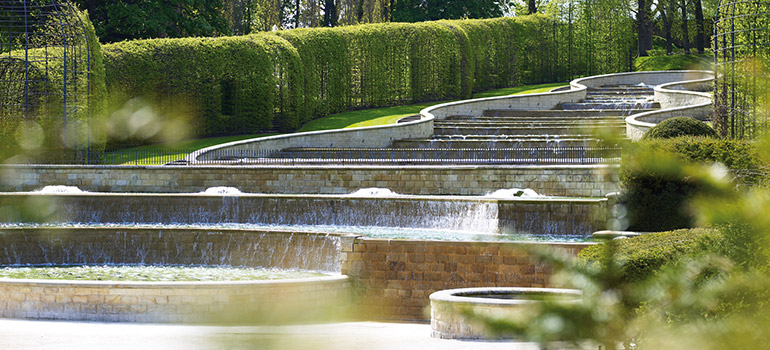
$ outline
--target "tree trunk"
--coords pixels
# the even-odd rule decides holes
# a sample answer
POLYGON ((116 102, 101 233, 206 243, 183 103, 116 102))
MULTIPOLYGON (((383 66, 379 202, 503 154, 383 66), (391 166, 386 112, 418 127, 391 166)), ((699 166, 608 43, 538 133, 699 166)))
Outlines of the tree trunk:
POLYGON ((533 14, 537 12, 537 5, 536 0, 528 0, 528 12, 529 14, 533 14))
POLYGON ((294 29, 299 28, 300 24, 301 4, 301 0, 295 0, 295 18, 294 29))
POLYGON ((650 17, 650 0, 638 0, 637 19, 638 53, 640 57, 648 55, 647 50, 652 47, 652 31, 650 17))
POLYGON ((687 4, 688 6, 687 0, 681 0, 680 4, 682 15, 682 24, 683 42, 684 54, 690 54, 690 48, 689 35, 687 15, 687 4))
POLYGON ((338 17, 336 1, 334 0, 324 0, 324 14, 323 25, 327 27, 335 27, 338 21, 338 17))
POLYGON ((668 0, 668 2, 662 4, 660 0, 658 4, 658 9, 661 15, 661 19, 663 23, 664 34, 666 41, 666 51, 667 55, 672 55, 673 51, 672 32, 673 20, 670 15, 673 15, 675 9, 674 0, 668 0))
POLYGON ((705 27, 702 2, 701 0, 694 0, 695 12, 695 16, 697 32, 696 42, 696 46, 698 54, 703 54, 705 51, 705 27))

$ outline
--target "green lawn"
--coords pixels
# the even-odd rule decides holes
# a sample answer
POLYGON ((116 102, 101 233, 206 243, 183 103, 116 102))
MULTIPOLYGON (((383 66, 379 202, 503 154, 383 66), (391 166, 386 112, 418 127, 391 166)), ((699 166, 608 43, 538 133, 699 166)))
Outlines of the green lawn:
POLYGON ((709 55, 690 55, 678 54, 680 55, 639 57, 634 60, 635 71, 651 71, 674 70, 713 70, 713 56, 709 55))
MULTIPOLYGON (((190 140, 169 144, 157 144, 124 149, 108 152, 105 156, 105 164, 150 165, 164 164, 175 160, 184 158, 191 151, 223 143, 259 137, 274 135, 275 134, 254 134, 252 135, 243 135, 205 138, 190 140)), ((298 132, 315 131, 368 126, 392 124, 402 117, 418 114, 424 108, 448 101, 437 101, 417 104, 349 111, 338 113, 306 123, 298 132)), ((474 98, 501 96, 518 94, 547 92, 554 88, 566 85, 566 83, 550 83, 497 89, 474 94, 474 98)))

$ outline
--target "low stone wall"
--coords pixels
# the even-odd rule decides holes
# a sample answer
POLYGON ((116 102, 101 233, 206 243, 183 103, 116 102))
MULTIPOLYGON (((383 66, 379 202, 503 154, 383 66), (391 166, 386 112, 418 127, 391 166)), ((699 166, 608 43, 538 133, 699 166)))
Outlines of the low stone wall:
POLYGON ((205 148, 188 155, 186 160, 192 164, 199 162, 208 162, 219 159, 222 155, 227 156, 233 154, 235 150, 242 151, 265 150, 278 150, 287 148, 306 147, 347 147, 370 148, 381 148, 388 147, 394 140, 408 138, 423 138, 430 137, 433 132, 433 118, 423 118, 419 120, 389 125, 341 129, 287 134, 237 141, 205 148))
POLYGON ((350 299, 350 283, 348 277, 343 275, 297 280, 244 282, 205 282, 185 283, 61 281, 0 279, 0 317, 9 318, 79 320, 117 322, 263 324, 272 324, 316 320, 328 320, 340 315, 350 299))
POLYGON ((494 97, 466 100, 446 103, 433 106, 424 109, 420 112, 424 117, 433 118, 440 120, 452 115, 467 115, 480 116, 483 111, 489 109, 544 110, 549 110, 555 108, 559 103, 578 102, 586 97, 586 87, 574 87, 570 90, 518 95, 494 97))
POLYGON ((579 88, 583 86, 590 88, 608 85, 616 85, 620 84, 627 85, 636 85, 641 83, 652 86, 656 86, 670 83, 701 79, 708 77, 713 78, 713 72, 709 71, 693 70, 681 70, 677 71, 661 71, 639 72, 631 72, 601 75, 577 79, 571 82, 573 89, 579 88))
POLYGON ((617 166, 609 165, 587 166, 509 166, 363 167, 222 167, 118 166, 110 167, 88 166, 7 166, 0 166, 0 191, 7 192, 36 190, 48 185, 63 185, 76 186, 85 191, 102 192, 188 193, 203 191, 209 187, 230 186, 251 193, 282 193, 343 194, 370 187, 388 188, 397 193, 421 195, 482 195, 499 189, 516 188, 530 188, 541 194, 556 196, 598 197, 618 190, 617 166))
POLYGON ((531 250, 539 248, 554 248, 575 256, 590 243, 475 242, 420 241, 414 240, 352 239, 344 238, 342 245, 343 257, 342 272, 355 280, 361 311, 364 317, 398 320, 430 320, 429 295, 439 290, 472 287, 550 287, 551 267, 535 258, 531 250))

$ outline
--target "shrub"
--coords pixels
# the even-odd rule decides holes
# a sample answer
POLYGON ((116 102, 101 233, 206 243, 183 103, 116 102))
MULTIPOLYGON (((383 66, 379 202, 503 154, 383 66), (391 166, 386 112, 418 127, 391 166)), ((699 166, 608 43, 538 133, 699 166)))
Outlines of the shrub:
POLYGON ((689 200, 710 190, 708 185, 703 183, 681 171, 682 165, 693 163, 711 163, 718 162, 727 167, 737 180, 736 184, 758 184, 766 180, 767 166, 760 159, 756 148, 752 142, 739 140, 706 138, 702 137, 682 137, 678 138, 645 140, 640 145, 640 149, 624 157, 621 167, 620 179, 623 192, 619 199, 628 211, 629 229, 641 231, 661 231, 694 226, 694 218, 687 206, 689 200))
POLYGON ((682 159, 691 162, 720 163, 729 169, 733 176, 742 184, 759 184, 767 177, 767 166, 761 158, 755 142, 737 139, 719 139, 707 137, 679 137, 667 139, 649 139, 644 141, 644 145, 649 148, 665 151, 676 155, 682 159))
MULTIPOLYGON (((693 258, 707 253, 716 252, 716 247, 721 246, 722 236, 717 230, 708 228, 695 228, 645 234, 637 237, 618 240, 616 258, 620 265, 620 278, 625 282, 630 283, 642 281, 652 276, 665 265, 672 264, 687 258, 693 258)), ((601 244, 582 249, 577 258, 584 263, 592 263, 601 261, 603 254, 603 248, 601 244)))
POLYGON ((654 139, 671 138, 683 136, 691 136, 718 137, 718 136, 715 130, 706 124, 696 119, 685 117, 673 117, 663 121, 645 133, 642 139, 654 139))

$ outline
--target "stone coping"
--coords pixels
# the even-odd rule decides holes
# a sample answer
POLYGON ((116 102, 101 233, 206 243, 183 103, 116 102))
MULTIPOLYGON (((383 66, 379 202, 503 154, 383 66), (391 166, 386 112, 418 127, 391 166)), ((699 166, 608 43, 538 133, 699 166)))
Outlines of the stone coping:
MULTIPOLYGON (((106 230, 115 231, 157 229, 165 231, 181 231, 190 233, 195 232, 205 233, 214 230, 221 232, 244 232, 258 234, 288 234, 313 235, 327 237, 356 237, 360 236, 359 234, 342 232, 329 232, 307 231, 291 229, 267 228, 250 228, 246 227, 242 228, 210 226, 212 227, 201 227, 200 225, 188 226, 181 224, 177 226, 162 226, 150 224, 122 225, 90 225, 82 225, 64 226, 60 225, 50 226, 0 226, 0 232, 16 230, 20 231, 27 230, 76 231, 102 231, 106 230)), ((0 195, 4 195, 1 191, 0 195)), ((128 195, 128 193, 120 195, 128 195)))
POLYGON ((422 245, 434 243, 439 243, 443 246, 447 246, 464 247, 469 245, 499 247, 504 246, 536 245, 550 247, 585 247, 599 244, 594 242, 559 242, 537 241, 489 241, 459 240, 444 240, 440 241, 434 240, 410 239, 398 239, 376 238, 372 238, 364 236, 354 236, 355 243, 388 243, 396 241, 400 245, 422 245))
POLYGON ((136 289, 164 289, 168 288, 179 289, 194 289, 202 287, 211 288, 224 288, 258 286, 285 286, 301 284, 316 284, 345 282, 349 280, 348 275, 334 274, 329 274, 329 276, 276 280, 234 281, 190 281, 168 282, 130 281, 103 281, 81 280, 64 280, 30 279, 0 278, 0 284, 12 284, 18 286, 55 287, 71 287, 75 288, 79 286, 111 288, 136 289))
POLYGON ((385 170, 389 169, 398 170, 421 169, 462 170, 489 169, 540 169, 547 170, 570 169, 615 169, 620 167, 616 164, 568 165, 442 165, 363 165, 262 165, 197 165, 193 168, 182 166, 150 165, 76 165, 42 164, 27 165, 23 164, 0 164, 0 171, 7 169, 27 169, 31 168, 50 169, 103 169, 107 168, 128 169, 182 170, 191 169, 195 170, 208 169, 280 169, 329 170, 341 169, 350 170, 366 170, 370 169, 385 170))
POLYGON ((479 288, 464 288, 443 290, 432 293, 429 297, 431 301, 477 305, 482 306, 499 306, 528 304, 538 302, 538 300, 524 299, 509 299, 480 297, 468 296, 472 295, 520 294, 527 295, 535 294, 540 295, 566 295, 578 297, 582 295, 581 290, 571 289, 547 288, 504 287, 483 287, 479 288))
POLYGON ((413 201, 494 202, 554 203, 599 203, 607 201, 607 197, 522 197, 504 198, 483 196, 441 195, 407 195, 379 196, 325 194, 274 194, 252 193, 226 194, 180 193, 124 193, 102 192, 56 193, 26 192, 0 192, 0 196, 26 197, 30 196, 53 197, 151 197, 155 198, 170 197, 191 197, 210 198, 214 197, 231 198, 241 197, 248 198, 280 198, 284 199, 295 198, 310 199, 314 198, 323 199, 354 200, 413 201))

